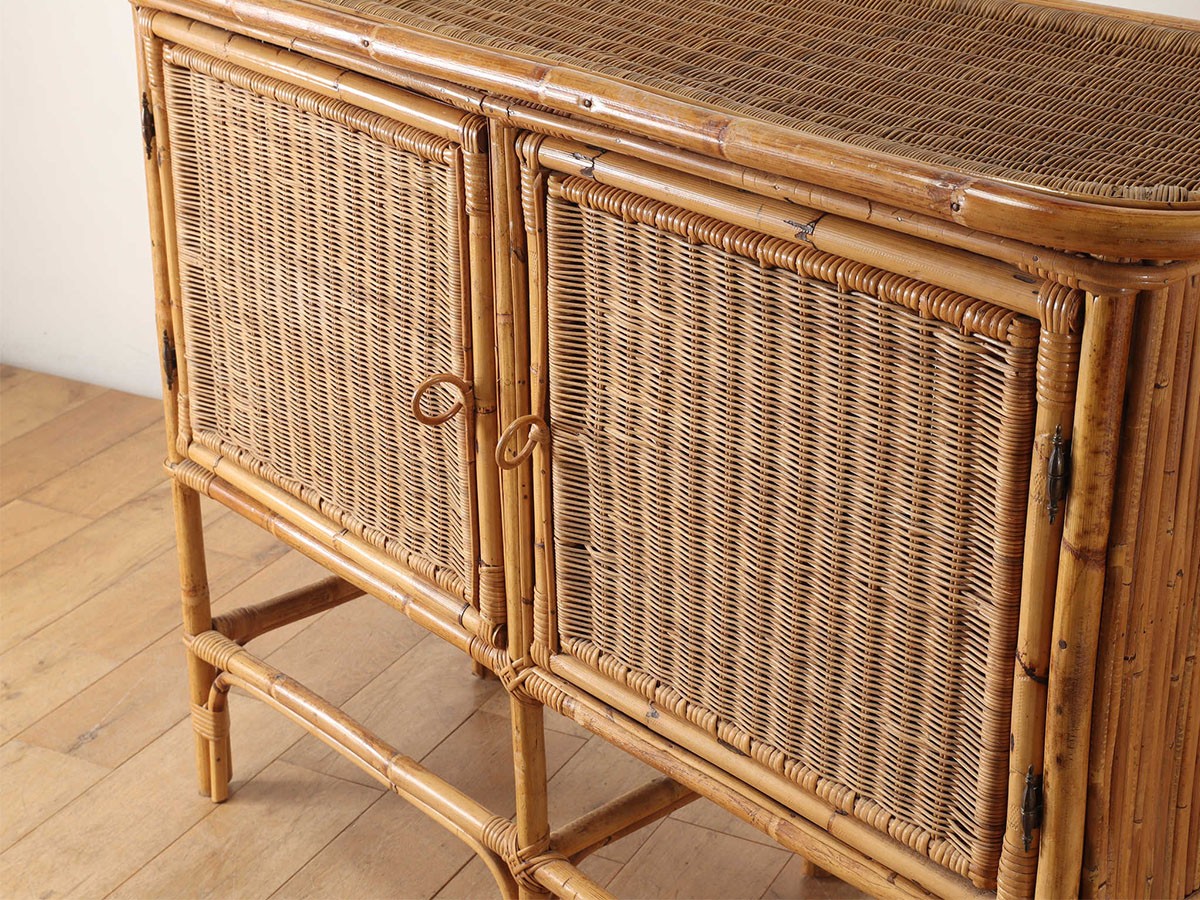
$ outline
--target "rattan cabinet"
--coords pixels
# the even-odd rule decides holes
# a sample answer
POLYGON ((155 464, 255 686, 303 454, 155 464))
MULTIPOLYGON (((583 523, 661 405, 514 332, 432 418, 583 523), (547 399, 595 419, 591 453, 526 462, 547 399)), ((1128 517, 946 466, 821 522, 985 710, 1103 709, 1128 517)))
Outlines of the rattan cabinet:
POLYGON ((238 687, 301 722, 478 850, 506 896, 605 896, 574 864, 604 843, 704 795, 833 874, 879 896, 1187 896, 1200 892, 1200 341, 1200 24, 1033 0, 521 2, 490 0, 144 0, 135 11, 171 476, 175 493, 197 762, 205 791, 225 800, 230 776, 227 692, 238 687), (395 606, 501 680, 510 693, 518 812, 513 822, 493 814, 243 647, 256 635, 366 593, 395 606), (209 607, 198 497, 221 501, 329 568, 327 581, 215 619, 209 607), (548 706, 655 767, 665 776, 569 824, 548 820, 542 724, 548 706))

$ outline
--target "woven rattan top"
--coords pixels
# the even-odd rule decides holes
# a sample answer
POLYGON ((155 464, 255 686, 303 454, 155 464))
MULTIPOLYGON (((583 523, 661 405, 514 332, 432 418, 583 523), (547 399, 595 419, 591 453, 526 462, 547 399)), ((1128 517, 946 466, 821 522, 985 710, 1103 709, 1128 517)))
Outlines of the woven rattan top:
POLYGON ((1002 0, 641 0, 636 4, 618 0, 322 0, 327 4, 476 45, 585 69, 725 111, 971 175, 1094 200, 1149 203, 1200 201, 1200 30, 1002 0))

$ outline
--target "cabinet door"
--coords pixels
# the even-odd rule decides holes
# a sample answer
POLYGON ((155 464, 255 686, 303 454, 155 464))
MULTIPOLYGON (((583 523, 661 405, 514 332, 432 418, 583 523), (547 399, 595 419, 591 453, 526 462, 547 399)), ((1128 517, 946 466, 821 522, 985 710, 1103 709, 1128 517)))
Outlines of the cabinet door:
MULTIPOLYGON (((544 295, 532 297, 546 371, 542 409, 550 433, 549 599, 539 610, 556 673, 614 704, 631 689, 651 703, 638 716, 653 730, 670 715, 708 735, 688 749, 740 753, 739 772, 768 771, 982 887, 994 887, 1006 821, 1010 714, 1035 407, 1038 322, 987 302, 729 223, 714 192, 711 215, 700 212, 691 186, 689 211, 586 177, 546 172, 525 180, 540 246, 531 254, 544 295)), ((621 172, 621 163, 609 155, 605 172, 621 172)), ((647 176, 631 164, 629 183, 647 176)))
MULTIPOLYGON (((475 601, 501 580, 497 546, 482 549, 476 491, 496 478, 475 462, 475 379, 494 379, 494 370, 480 371, 471 351, 472 309, 491 303, 472 271, 490 272, 489 260, 472 256, 470 208, 486 209, 486 182, 465 171, 484 156, 463 142, 483 135, 482 120, 353 75, 356 106, 300 85, 321 82, 322 64, 272 50, 270 76, 171 42, 163 48, 162 89, 167 124, 178 299, 182 309, 180 427, 181 451, 203 463, 214 458, 297 498, 322 521, 328 520, 456 597, 475 601)), ((492 602, 484 616, 502 620, 504 604, 492 602)), ((253 42, 238 38, 231 46, 246 52, 253 42)))

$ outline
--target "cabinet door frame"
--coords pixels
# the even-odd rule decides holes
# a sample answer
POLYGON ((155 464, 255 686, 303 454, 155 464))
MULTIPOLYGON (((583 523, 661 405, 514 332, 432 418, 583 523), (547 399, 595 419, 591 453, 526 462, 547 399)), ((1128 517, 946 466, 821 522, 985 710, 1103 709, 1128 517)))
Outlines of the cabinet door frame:
POLYGON ((411 592, 412 601, 440 619, 450 619, 493 647, 503 647, 507 614, 499 500, 499 473, 492 454, 475 449, 495 445, 497 422, 490 197, 488 170, 488 123, 485 118, 313 58, 171 14, 159 13, 149 18, 144 47, 146 91, 143 100, 143 127, 154 131, 157 156, 155 168, 161 204, 151 204, 151 219, 162 223, 163 245, 155 258, 158 271, 158 321, 164 356, 173 368, 167 381, 169 463, 187 460, 212 472, 303 530, 310 537, 388 582, 402 584, 417 579, 430 589, 411 592), (460 213, 457 227, 461 289, 461 345, 453 351, 461 360, 459 373, 430 372, 415 396, 400 398, 406 415, 416 416, 425 393, 420 420, 426 428, 448 420, 447 407, 463 419, 461 440, 468 532, 463 596, 457 596, 426 573, 418 572, 288 492, 191 439, 188 411, 188 376, 176 230, 173 164, 163 70, 176 53, 204 61, 209 70, 236 73, 246 89, 259 85, 289 91, 311 105, 325 103, 362 123, 376 122, 389 131, 397 148, 449 167, 460 213))
MULTIPOLYGON (((684 720, 645 703, 647 698, 561 652, 556 621, 551 464, 552 423, 548 421, 545 217, 547 184, 554 178, 581 177, 769 235, 802 242, 834 254, 952 290, 973 284, 972 296, 1034 320, 1027 337, 1038 353, 1037 393, 1030 453, 1020 609, 1013 679, 1012 730, 1008 762, 1007 819, 997 875, 1002 892, 1017 896, 1032 894, 1044 828, 1033 826, 1027 847, 1024 838, 1030 819, 1022 819, 1029 769, 1042 773, 1051 637, 1064 521, 1084 512, 1066 500, 1051 518, 1046 470, 1056 442, 1072 440, 1085 293, 1049 279, 1037 282, 1007 264, 847 220, 737 191, 731 187, 662 168, 648 161, 570 140, 570 124, 559 129, 514 136, 520 171, 528 293, 531 413, 517 420, 510 416, 497 455, 507 465, 531 460, 535 557, 533 642, 529 653, 541 672, 621 711, 642 730, 670 739, 731 774, 744 787, 770 796, 795 798, 794 783, 782 784, 762 767, 753 767, 684 720)), ((834 826, 847 843, 878 859, 888 857, 897 872, 940 894, 979 890, 962 877, 932 864, 885 835, 866 835, 834 819, 820 820, 829 810, 824 804, 807 808, 815 824, 834 826)), ((788 804, 793 811, 815 799, 812 795, 788 804)), ((1099 429, 1112 428, 1111 422, 1097 421, 1099 429)))

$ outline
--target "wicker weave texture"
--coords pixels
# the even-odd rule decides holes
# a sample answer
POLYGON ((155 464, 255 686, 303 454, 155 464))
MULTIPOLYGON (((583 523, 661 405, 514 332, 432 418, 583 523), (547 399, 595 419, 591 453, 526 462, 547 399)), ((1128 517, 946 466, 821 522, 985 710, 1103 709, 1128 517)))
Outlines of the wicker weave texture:
POLYGON ((463 415, 439 429, 418 424, 409 409, 409 397, 420 382, 434 373, 464 374, 460 180, 449 144, 372 114, 177 49, 164 70, 172 146, 192 438, 277 484, 455 594, 463 597, 472 589, 472 502, 463 415))
MULTIPOLYGON (((969 333, 933 316, 800 273, 821 268, 833 281, 865 268, 793 247, 790 267, 763 265, 773 242, 739 248, 737 229, 646 201, 621 204, 620 193, 573 178, 552 185, 548 207, 550 364, 556 576, 560 636, 566 649, 876 825, 982 885, 993 885, 1005 813, 1006 759, 1034 387, 1036 325, 1011 315, 988 318, 996 335, 969 333)), ((909 305, 925 308, 911 282, 884 279, 909 305)), ((947 316, 979 302, 951 295, 940 303, 947 316)))
POLYGON ((727 0, 644 0, 632 16, 623 0, 598 0, 589 4, 550 0, 326 0, 336 5, 473 43, 568 64, 688 98, 716 108, 964 172, 1090 197, 1156 201, 1200 200, 1200 30, 1189 31, 1002 0, 819 0, 746 4, 727 0))

